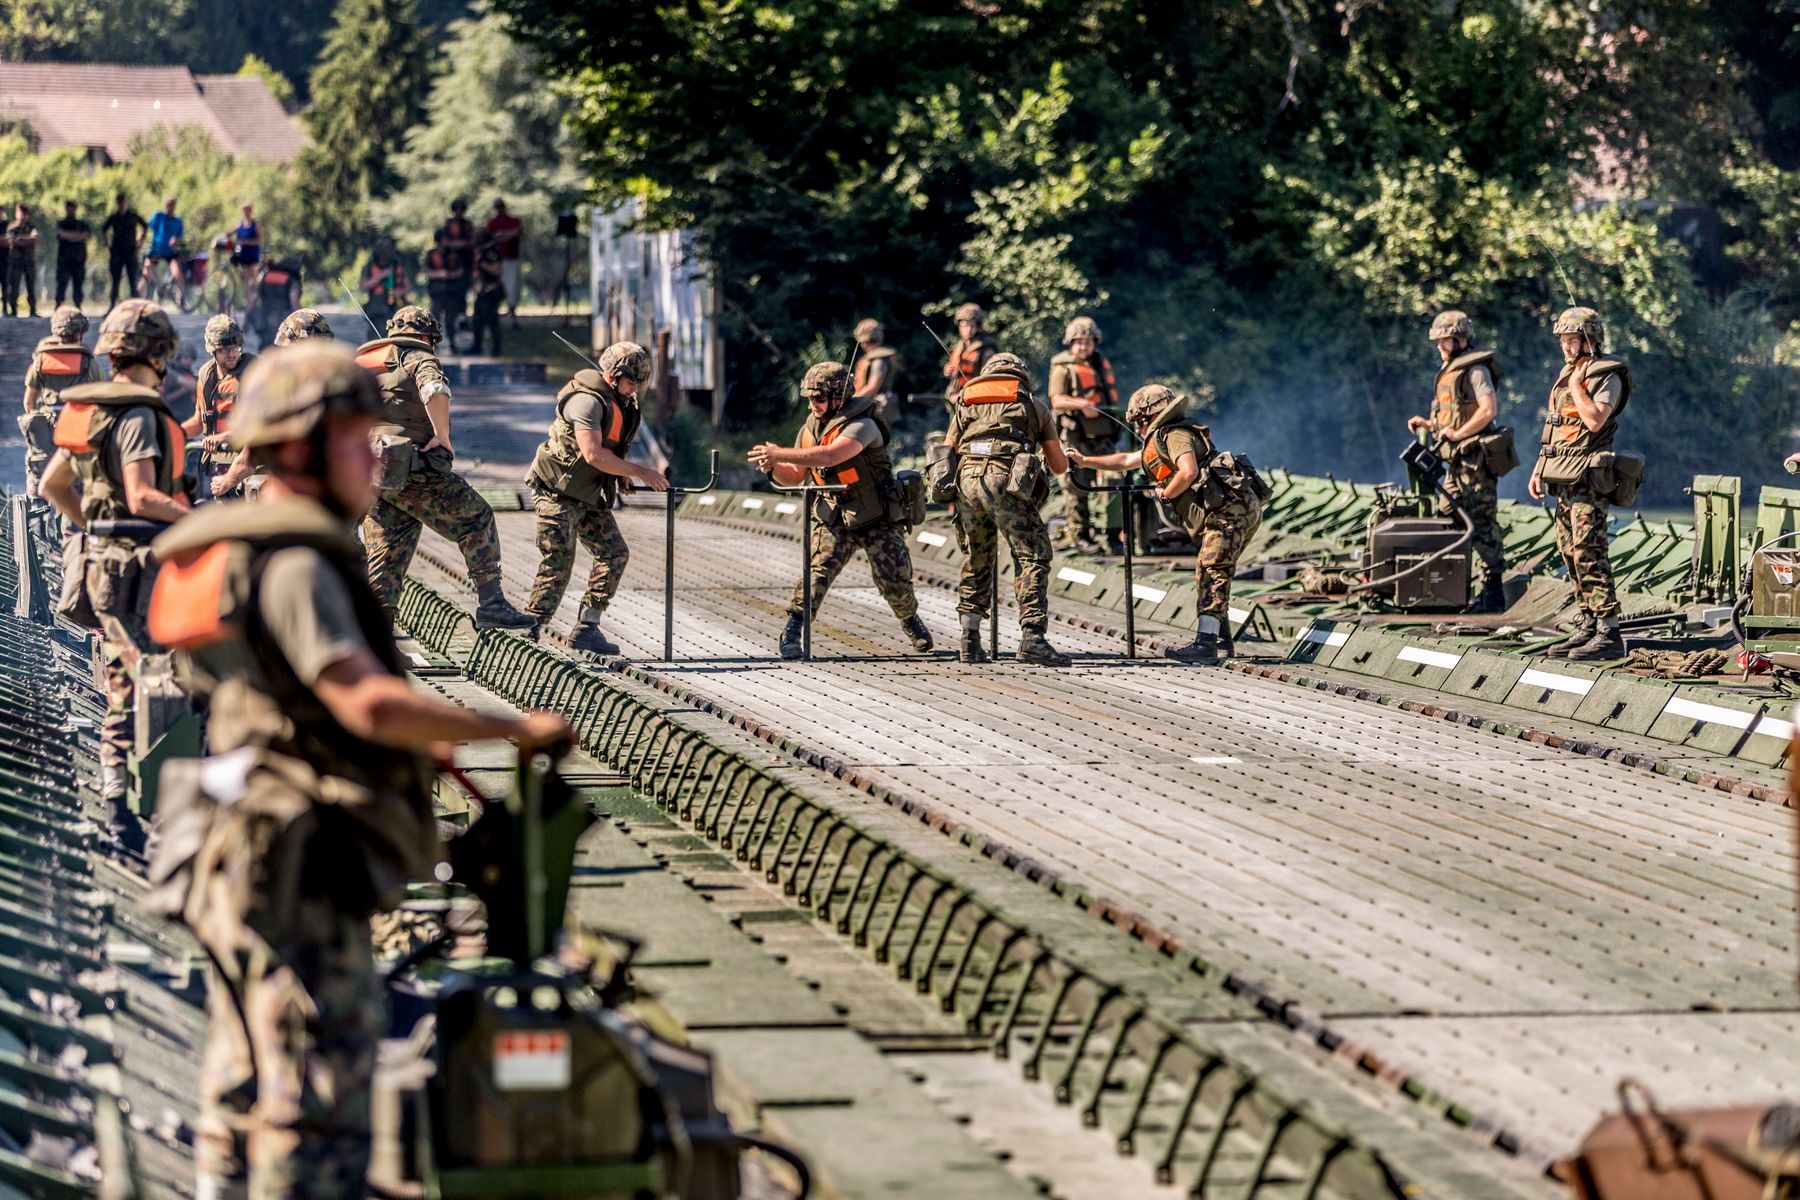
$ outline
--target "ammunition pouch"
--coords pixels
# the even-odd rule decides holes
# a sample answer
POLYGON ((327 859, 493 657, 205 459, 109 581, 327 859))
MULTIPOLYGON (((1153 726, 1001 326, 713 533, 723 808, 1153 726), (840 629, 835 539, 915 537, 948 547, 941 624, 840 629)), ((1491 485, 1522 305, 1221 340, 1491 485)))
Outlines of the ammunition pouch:
POLYGON ((1267 500, 1272 491, 1247 456, 1230 452, 1217 452, 1202 468, 1193 489, 1199 492, 1203 506, 1208 512, 1222 507, 1236 497, 1249 495, 1259 503, 1267 500))
POLYGON ((62 553, 62 584, 55 611, 58 616, 80 627, 97 630, 101 623, 92 603, 87 584, 88 536, 83 530, 72 530, 64 542, 62 553))
POLYGON ((1631 452, 1602 451, 1594 455, 1594 463, 1590 469, 1588 483, 1596 495, 1614 505, 1629 505, 1635 501, 1645 472, 1645 459, 1643 455, 1631 452))
POLYGON ((928 497, 933 503, 948 503, 955 500, 958 462, 958 455, 955 447, 939 442, 926 447, 926 466, 924 474, 928 497))
POLYGON ((1510 426, 1490 425, 1487 430, 1470 439, 1478 450, 1478 461, 1489 477, 1498 480, 1516 469, 1520 464, 1513 432, 1510 426))
POLYGON ((905 470, 893 473, 888 483, 885 499, 887 521, 895 526, 910 527, 924 522, 926 515, 926 486, 924 478, 918 471, 905 470))
POLYGON ((1043 500, 1047 485, 1045 469, 1042 457, 1036 453, 1017 453, 1012 459, 1008 477, 1006 492, 1030 503, 1038 503, 1043 500))
POLYGON ((412 441, 403 435, 395 434, 376 435, 374 447, 377 463, 376 475, 379 489, 383 492, 396 492, 403 489, 416 464, 417 450, 412 441))
POLYGON ((147 622, 149 601, 154 574, 150 545, 109 538, 88 541, 86 556, 86 589, 93 613, 99 617, 113 617, 135 630, 144 628, 147 622))
POLYGON ((1533 472, 1546 486, 1571 486, 1587 482, 1595 456, 1590 453, 1560 453, 1553 447, 1547 447, 1542 451, 1533 472))

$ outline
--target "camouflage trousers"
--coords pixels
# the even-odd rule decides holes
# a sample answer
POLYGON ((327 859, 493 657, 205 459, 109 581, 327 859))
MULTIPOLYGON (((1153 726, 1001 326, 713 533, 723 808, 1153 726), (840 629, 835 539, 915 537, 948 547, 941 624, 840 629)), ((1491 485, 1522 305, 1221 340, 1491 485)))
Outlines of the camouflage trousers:
POLYGON ((147 608, 155 574, 142 547, 110 539, 90 539, 86 575, 88 591, 101 624, 99 646, 106 706, 100 733, 98 753, 102 795, 123 794, 126 789, 126 770, 129 757, 135 748, 134 723, 137 666, 144 651, 153 646, 147 631, 147 608))
POLYGON ((1196 615, 1217 617, 1224 629, 1229 630, 1229 605, 1232 583, 1239 559, 1259 527, 1262 519, 1262 503, 1252 495, 1234 495, 1222 505, 1206 511, 1197 538, 1199 549, 1196 561, 1196 583, 1199 603, 1196 615))
POLYGON ((1603 619, 1619 617, 1621 609, 1614 585, 1608 547, 1608 527, 1609 505, 1585 485, 1555 487, 1551 490, 1555 500, 1554 526, 1557 546, 1562 557, 1579 606, 1596 617, 1603 619))
MULTIPOLYGON (((1498 513, 1497 483, 1482 467, 1454 464, 1446 478, 1446 488, 1454 495, 1473 525, 1473 533, 1470 545, 1473 556, 1482 564, 1483 580, 1497 580, 1504 574, 1505 566, 1503 542, 1498 513)), ((1450 517, 1452 511, 1448 502, 1440 499, 1439 514, 1450 517)))
MULTIPOLYGON (((1094 509, 1097 505, 1103 509, 1110 497, 1103 496, 1097 501, 1088 493, 1069 485, 1065 490, 1068 521, 1065 532, 1070 540, 1094 537, 1094 509)), ((1089 437, 1080 435, 1078 422, 1058 420, 1059 437, 1066 448, 1092 455, 1109 454, 1116 448, 1116 439, 1111 437, 1089 437)), ((1100 473, 1094 468, 1070 467, 1067 478, 1083 486, 1093 487, 1100 473)))
POLYGON ((385 999, 373 959, 368 921, 333 910, 324 900, 305 900, 285 923, 293 932, 278 945, 258 940, 223 960, 225 973, 215 967, 209 980, 207 1043, 202 1058, 201 1115, 197 1135, 200 1170, 221 1181, 240 1177, 247 1162, 251 1200, 362 1196, 370 1154, 370 1095, 379 1040, 385 1029, 385 999))
POLYGON ((957 588, 959 613, 987 613, 997 564, 999 539, 1003 534, 1013 555, 1020 628, 1044 630, 1048 624, 1048 582, 1052 551, 1046 526, 1036 504, 1006 491, 1010 465, 1004 460, 966 462, 958 481, 956 514, 967 554, 957 588))
POLYGON ((591 553, 593 561, 581 604, 598 612, 604 611, 619 586, 630 553, 610 508, 587 503, 538 487, 534 491, 534 506, 537 516, 536 540, 541 559, 526 608, 543 623, 553 616, 572 578, 577 542, 591 553))
MULTIPOLYGON (((900 621, 912 619, 918 612, 910 553, 902 528, 881 520, 855 530, 846 530, 835 513, 818 521, 813 530, 812 554, 809 571, 812 612, 816 615, 833 583, 858 549, 866 555, 875 587, 900 621)), ((797 584, 787 611, 791 617, 805 613, 804 584, 797 584)))
POLYGON ((398 492, 383 493, 362 527, 371 583, 383 606, 392 611, 425 525, 456 543, 465 560, 469 581, 478 590, 501 582, 501 559, 493 510, 459 474, 423 467, 414 471, 398 492))

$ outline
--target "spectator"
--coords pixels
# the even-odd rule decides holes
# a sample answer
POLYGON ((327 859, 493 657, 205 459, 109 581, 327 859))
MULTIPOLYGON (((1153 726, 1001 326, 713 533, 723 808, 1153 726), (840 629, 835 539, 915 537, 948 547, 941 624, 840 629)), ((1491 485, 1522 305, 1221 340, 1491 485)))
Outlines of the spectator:
POLYGON ((385 329, 388 319, 406 303, 409 282, 405 268, 398 262, 394 245, 388 238, 383 237, 376 242, 369 262, 365 267, 359 284, 366 297, 365 314, 377 331, 385 329))
POLYGON ((63 305, 66 288, 72 287, 72 301, 77 310, 81 307, 89 241, 92 235, 91 225, 79 218, 77 200, 65 200, 65 217, 58 222, 55 294, 55 306, 63 305))
POLYGON ((475 270, 475 295, 472 320, 473 341, 472 354, 480 355, 485 334, 491 336, 493 357, 502 354, 501 343, 500 310, 504 299, 504 262, 491 235, 484 233, 478 243, 475 270))
POLYGON ((10 246, 8 276, 9 288, 12 298, 12 315, 17 315, 17 304, 21 288, 27 298, 30 317, 36 318, 36 261, 35 256, 38 240, 38 232, 32 220, 30 207, 22 201, 15 205, 15 219, 7 229, 10 246))
POLYGON ((459 198, 451 203, 451 214, 442 227, 445 249, 457 257, 460 265, 460 274, 466 279, 472 275, 474 266, 476 233, 473 223, 466 216, 467 200, 459 198))
POLYGON ((12 289, 10 267, 10 236, 4 224, 5 205, 0 203, 0 312, 7 316, 16 316, 16 298, 12 289))
POLYGON ((503 199, 497 197, 493 203, 493 215, 486 223, 486 229, 493 239, 502 267, 502 279, 506 304, 515 329, 519 327, 516 312, 519 295, 520 251, 521 246, 522 224, 518 218, 510 214, 503 199))
POLYGON ((234 232, 234 249, 231 261, 238 267, 242 279, 247 305, 255 302, 255 290, 256 277, 262 253, 262 239, 260 227, 253 214, 253 205, 247 203, 242 206, 242 219, 234 232))
POLYGON ((129 298, 135 297, 139 269, 138 254, 147 232, 147 225, 141 216, 131 209, 126 194, 118 193, 115 199, 115 208, 103 224, 101 232, 108 245, 110 285, 109 308, 118 303, 121 281, 129 298))
POLYGON ((177 198, 169 195, 165 200, 162 210, 152 215, 148 223, 150 244, 143 271, 144 292, 148 295, 150 279, 156 262, 161 261, 167 264, 178 295, 185 295, 185 282, 182 258, 184 231, 184 220, 176 214, 177 198))

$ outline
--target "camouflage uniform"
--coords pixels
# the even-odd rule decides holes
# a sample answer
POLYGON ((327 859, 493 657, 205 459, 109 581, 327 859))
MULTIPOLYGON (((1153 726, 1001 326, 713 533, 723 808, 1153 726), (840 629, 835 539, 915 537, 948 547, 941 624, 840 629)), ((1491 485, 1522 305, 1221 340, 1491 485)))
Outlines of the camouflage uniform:
POLYGON ((594 561, 580 602, 584 609, 603 614, 617 590, 629 558, 629 548, 610 509, 582 502, 540 487, 532 493, 537 520, 536 543, 541 560, 525 610, 543 623, 551 618, 566 591, 573 572, 577 543, 587 548, 594 561))
POLYGON ((99 382, 106 378, 98 361, 82 342, 89 324, 78 309, 66 306, 57 309, 51 320, 51 335, 37 343, 25 373, 24 387, 38 391, 35 407, 20 414, 19 427, 27 443, 27 494, 35 496, 37 485, 50 455, 54 453, 53 427, 60 410, 60 390, 82 383, 99 382))
POLYGON ((1621 610, 1614 583, 1609 554, 1609 504, 1597 496, 1588 485, 1556 485, 1552 490, 1555 497, 1554 525, 1556 544, 1581 607, 1598 618, 1618 617, 1621 610))
MULTIPOLYGON (((1493 351, 1469 348, 1473 327, 1466 313, 1449 309, 1435 318, 1427 336, 1435 343, 1446 337, 1460 339, 1460 346, 1438 370, 1429 420, 1432 431, 1441 436, 1466 424, 1475 414, 1482 391, 1492 393, 1502 375, 1493 351)), ((1503 542, 1498 513, 1497 478, 1490 472, 1479 442, 1471 438, 1442 445, 1447 467, 1445 487, 1472 523, 1471 549, 1482 565, 1482 576, 1491 594, 1505 571, 1503 542)), ((1454 513, 1448 500, 1440 500, 1438 514, 1448 517, 1454 513)), ((1496 426, 1492 422, 1480 433, 1492 432, 1496 426)))
POLYGON ((1009 485, 1015 462, 1022 455, 1037 456, 1042 443, 1056 439, 1054 423, 1049 408, 1033 396, 1016 359, 1003 354, 990 362, 990 372, 977 377, 962 391, 950 431, 958 449, 956 513, 967 553, 958 587, 958 612, 970 616, 988 612, 1000 536, 1004 536, 1013 556, 1020 628, 1042 632, 1049 620, 1047 593, 1052 548, 1039 505, 1048 497, 1048 479, 1041 469, 1029 491, 1021 495, 1009 485))
MULTIPOLYGON (((885 523, 852 530, 846 529, 835 511, 817 523, 813 532, 813 550, 809 574, 813 611, 817 613, 834 581, 858 550, 866 554, 875 588, 899 620, 907 621, 918 613, 909 546, 900 528, 885 523)), ((804 613, 803 587, 797 584, 787 609, 791 617, 804 613)))
MULTIPOLYGON (((150 875, 161 882, 146 906, 187 922, 212 959, 196 1150, 204 1187, 217 1191, 248 1173, 248 1194, 260 1198, 363 1196, 371 1142, 370 1097, 379 1041, 387 1029, 384 991, 373 960, 369 914, 398 900, 408 878, 425 878, 440 855, 429 805, 430 764, 416 755, 360 739, 339 724, 313 690, 330 667, 360 653, 396 676, 404 670, 383 609, 367 584, 358 548, 344 519, 313 500, 295 498, 267 503, 214 505, 169 529, 154 546, 162 568, 150 607, 150 627, 184 658, 184 674, 209 702, 208 737, 220 771, 242 770, 230 804, 212 803, 193 778, 164 780, 172 827, 201 828, 197 841, 158 852, 150 875), (222 575, 208 566, 219 546, 229 547, 222 575)), ((304 439, 332 413, 369 416, 381 405, 378 391, 343 350, 317 345, 272 354, 250 377, 235 438, 248 446, 304 439)))
POLYGON ((430 342, 410 337, 401 321, 414 313, 430 318, 412 306, 398 312, 389 326, 397 335, 364 344, 357 352, 357 362, 376 373, 384 388, 384 417, 400 425, 419 453, 416 464, 400 490, 384 493, 362 525, 370 580, 382 604, 392 611, 425 525, 456 543, 464 558, 470 583, 480 594, 497 593, 501 583, 501 558, 493 510, 462 477, 452 472, 452 454, 441 446, 425 452, 424 447, 434 435, 424 410, 424 402, 451 389, 430 342))
MULTIPOLYGON (((1071 350, 1060 351, 1051 360, 1048 383, 1059 439, 1065 447, 1086 455, 1112 454, 1116 446, 1119 427, 1105 416, 1090 418, 1074 411, 1055 410, 1053 401, 1062 396, 1091 403, 1108 412, 1117 408, 1117 386, 1112 364, 1097 348, 1085 358, 1078 358, 1071 350)), ((1092 496, 1073 486, 1066 493, 1068 519, 1067 536, 1074 542, 1093 538, 1092 496)), ((1099 328, 1091 318, 1081 317, 1071 322, 1065 332, 1065 344, 1078 337, 1092 337, 1097 347, 1101 336, 1099 328)), ((1099 474, 1091 468, 1071 467, 1069 481, 1092 487, 1099 474)))

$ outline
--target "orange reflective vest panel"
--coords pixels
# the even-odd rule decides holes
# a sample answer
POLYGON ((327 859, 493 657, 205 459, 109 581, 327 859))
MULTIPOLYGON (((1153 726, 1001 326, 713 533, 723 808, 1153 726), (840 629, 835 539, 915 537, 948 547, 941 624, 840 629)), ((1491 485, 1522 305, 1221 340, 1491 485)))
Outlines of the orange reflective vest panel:
MULTIPOLYGON (((854 467, 846 465, 836 468, 815 469, 810 472, 814 483, 821 486, 834 484, 851 485, 859 481, 861 475, 854 467), (831 478, 827 478, 825 471, 830 471, 831 478)), ((841 427, 828 430, 822 441, 815 441, 809 431, 803 430, 800 440, 800 449, 807 449, 819 445, 828 445, 834 442, 841 432, 841 427)))
POLYGON ((1098 360, 1098 367, 1082 361, 1074 361, 1069 364, 1074 378, 1074 395, 1078 400, 1100 395, 1099 403, 1106 407, 1116 404, 1117 394, 1116 380, 1109 360, 1102 356, 1095 356, 1098 360))
POLYGON ((1021 401, 1020 393, 1021 385, 1018 380, 1005 377, 996 377, 987 379, 981 379, 967 385, 961 394, 960 401, 963 405, 1001 404, 1021 401))
POLYGON ((1160 452, 1155 437, 1145 442, 1143 453, 1142 466, 1154 482, 1161 483, 1170 478, 1174 473, 1174 465, 1164 458, 1160 452))
POLYGON ((55 427, 53 438, 57 446, 73 454, 91 453, 93 449, 89 440, 89 432, 99 406, 91 403, 72 402, 65 405, 55 427))
POLYGON ((960 348, 952 357, 945 373, 956 383, 965 384, 977 375, 981 364, 983 344, 978 342, 974 344, 963 343, 960 348))
POLYGON ((43 386, 58 391, 85 381, 89 357, 83 350, 44 350, 37 354, 36 369, 43 386))
POLYGON ((157 574, 147 621, 152 639, 171 648, 190 650, 223 640, 235 632, 221 617, 231 549, 230 542, 218 542, 196 553, 180 556, 164 563, 157 574))

